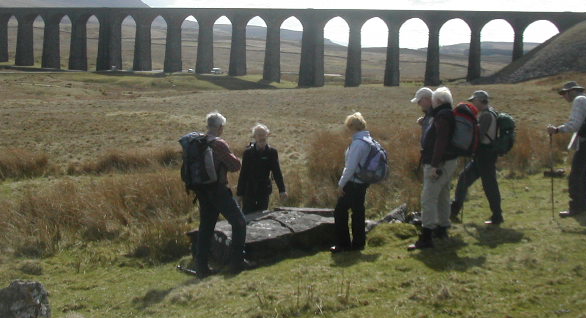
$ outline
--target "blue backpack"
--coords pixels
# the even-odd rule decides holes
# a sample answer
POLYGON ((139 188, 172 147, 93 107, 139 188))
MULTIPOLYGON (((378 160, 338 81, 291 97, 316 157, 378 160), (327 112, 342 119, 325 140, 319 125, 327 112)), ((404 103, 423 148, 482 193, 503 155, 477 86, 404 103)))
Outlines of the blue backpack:
POLYGON ((371 137, 365 137, 360 139, 368 144, 370 149, 365 162, 364 165, 359 165, 355 176, 364 183, 373 184, 381 182, 387 178, 389 173, 389 168, 387 151, 380 145, 380 143, 371 137))

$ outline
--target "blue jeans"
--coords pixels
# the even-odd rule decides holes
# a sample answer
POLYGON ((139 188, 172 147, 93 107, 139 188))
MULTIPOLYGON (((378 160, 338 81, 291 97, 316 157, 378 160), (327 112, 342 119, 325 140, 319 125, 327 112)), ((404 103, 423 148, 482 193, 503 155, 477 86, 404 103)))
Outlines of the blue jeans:
POLYGON ((232 227, 231 248, 230 262, 231 266, 238 266, 242 264, 244 256, 244 247, 246 235, 246 224, 244 216, 237 203, 232 196, 232 191, 225 185, 218 184, 210 187, 209 189, 197 190, 196 192, 199 203, 200 213, 200 222, 197 242, 196 267, 205 269, 208 265, 208 258, 210 251, 211 241, 220 212, 232 227))

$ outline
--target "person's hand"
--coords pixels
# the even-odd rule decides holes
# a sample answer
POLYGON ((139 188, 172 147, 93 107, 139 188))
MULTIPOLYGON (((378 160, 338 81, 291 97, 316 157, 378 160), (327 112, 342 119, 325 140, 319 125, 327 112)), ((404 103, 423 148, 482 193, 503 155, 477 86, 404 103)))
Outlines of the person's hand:
POLYGON ((280 195, 280 200, 283 201, 287 200, 288 198, 288 193, 286 192, 281 192, 280 195))
POLYGON ((548 134, 551 135, 558 133, 558 128, 552 125, 548 125, 546 129, 547 129, 548 134))
POLYGON ((424 117, 419 117, 416 122, 417 122, 418 125, 423 126, 423 123, 424 117))
POLYGON ((342 197, 345 193, 342 187, 338 187, 337 192, 338 197, 342 197))

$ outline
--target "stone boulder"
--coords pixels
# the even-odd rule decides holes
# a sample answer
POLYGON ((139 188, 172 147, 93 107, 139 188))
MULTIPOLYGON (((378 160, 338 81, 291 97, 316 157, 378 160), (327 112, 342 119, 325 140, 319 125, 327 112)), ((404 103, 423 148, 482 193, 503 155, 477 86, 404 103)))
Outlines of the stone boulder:
MULTIPOLYGON (((333 213, 333 209, 295 208, 279 208, 274 211, 267 211, 246 215, 247 227, 247 233, 245 247, 247 258, 254 261, 279 259, 287 256, 293 250, 309 251, 329 248, 333 244, 335 231, 333 213)), ((214 237, 211 249, 213 259, 220 262, 226 262, 230 252, 231 225, 226 221, 221 221, 216 224, 214 237)), ((187 233, 192 241, 192 252, 195 253, 195 245, 197 238, 197 230, 187 233)))
POLYGON ((46 318, 51 317, 51 310, 48 298, 48 293, 40 282, 26 281, 16 280, 11 283, 8 288, 0 289, 0 317, 5 318, 46 318))

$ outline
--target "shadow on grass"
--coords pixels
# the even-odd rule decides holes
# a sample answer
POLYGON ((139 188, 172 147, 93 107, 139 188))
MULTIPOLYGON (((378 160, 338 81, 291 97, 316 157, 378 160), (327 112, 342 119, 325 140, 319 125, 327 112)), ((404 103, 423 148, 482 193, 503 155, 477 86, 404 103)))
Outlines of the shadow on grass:
POLYGON ((374 262, 380 257, 381 253, 373 254, 365 254, 360 251, 352 251, 348 252, 335 254, 331 254, 332 259, 335 263, 331 266, 338 267, 347 267, 363 262, 374 262))
MULTIPOLYGON (((583 229, 577 229, 576 226, 577 225, 569 226, 566 224, 561 224, 559 218, 559 216, 555 221, 555 222, 562 232, 566 233, 575 234, 579 234, 586 235, 586 229, 582 228, 583 229)), ((575 215, 568 218, 574 219, 577 222, 579 226, 586 227, 586 213, 582 213, 582 214, 575 215)))
POLYGON ((477 245, 483 246, 487 246, 492 248, 496 248, 500 245, 508 243, 517 243, 521 241, 524 237, 524 233, 508 228, 497 227, 491 226, 483 226, 476 224, 468 224, 475 229, 477 234, 472 233, 467 230, 466 225, 464 228, 466 232, 477 239, 478 241, 477 245))
POLYGON ((229 90, 237 90, 260 89, 275 89, 277 88, 267 83, 262 81, 256 82, 243 80, 239 78, 230 76, 203 75, 195 75, 196 78, 201 81, 205 81, 229 90))
POLYGON ((424 249, 419 252, 413 252, 412 256, 423 263, 428 267, 437 271, 466 271, 473 267, 482 267, 486 261, 486 256, 474 257, 460 257, 457 252, 462 247, 466 246, 466 244, 460 237, 456 236, 444 241, 435 241, 435 248, 428 249, 424 249))
POLYGON ((131 302, 140 309, 145 309, 151 306, 159 303, 163 301, 164 299, 174 288, 170 288, 168 289, 157 289, 149 290, 144 296, 140 297, 135 297, 131 302))

